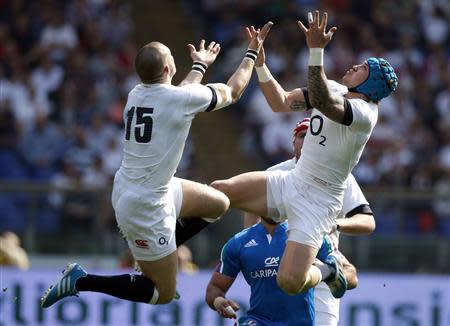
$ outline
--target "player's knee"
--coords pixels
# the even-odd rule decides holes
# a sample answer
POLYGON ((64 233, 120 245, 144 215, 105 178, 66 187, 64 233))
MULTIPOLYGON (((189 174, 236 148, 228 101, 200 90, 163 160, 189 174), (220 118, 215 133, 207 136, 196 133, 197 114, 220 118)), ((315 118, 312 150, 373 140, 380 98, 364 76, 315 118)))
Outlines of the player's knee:
POLYGON ((278 274, 277 277, 277 283, 280 288, 285 292, 288 294, 293 295, 298 294, 302 290, 304 282, 303 282, 297 278, 293 277, 292 275, 288 275, 278 274))
POLYGON ((214 219, 218 218, 222 215, 228 210, 230 205, 230 201, 228 197, 222 192, 215 189, 210 193, 209 198, 207 202, 207 208, 202 216, 207 218, 214 219))
POLYGON ((216 180, 211 183, 210 186, 220 191, 229 197, 232 195, 232 183, 228 180, 216 180))
POLYGON ((347 280, 348 284, 347 288, 350 290, 356 288, 358 284, 358 279, 356 269, 353 265, 349 264, 344 266, 344 273, 347 280))
POLYGON ((230 204, 230 200, 229 199, 224 193, 219 191, 220 192, 217 192, 216 206, 216 210, 215 213, 216 217, 220 216, 226 212, 229 208, 230 204))

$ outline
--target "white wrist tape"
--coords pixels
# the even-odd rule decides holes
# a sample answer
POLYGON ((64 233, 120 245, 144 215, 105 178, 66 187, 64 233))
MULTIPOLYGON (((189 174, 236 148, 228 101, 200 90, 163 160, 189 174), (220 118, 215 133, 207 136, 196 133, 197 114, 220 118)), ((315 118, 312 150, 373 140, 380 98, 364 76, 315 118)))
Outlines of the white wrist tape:
POLYGON ((236 316, 236 314, 234 310, 231 306, 227 306, 226 308, 225 306, 225 309, 230 315, 235 316, 236 316))
POLYGON ((264 63, 264 65, 259 67, 255 67, 256 72, 258 77, 258 81, 262 83, 265 83, 273 79, 273 77, 267 66, 264 63))
POLYGON ((322 48, 310 48, 309 53, 309 60, 308 65, 311 66, 323 66, 323 57, 324 49, 322 48))

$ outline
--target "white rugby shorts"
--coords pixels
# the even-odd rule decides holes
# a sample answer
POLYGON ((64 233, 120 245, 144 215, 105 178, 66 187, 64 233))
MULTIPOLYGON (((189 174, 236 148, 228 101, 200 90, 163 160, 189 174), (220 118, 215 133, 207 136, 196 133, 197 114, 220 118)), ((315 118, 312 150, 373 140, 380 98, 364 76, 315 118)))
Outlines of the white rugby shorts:
POLYGON ((288 240, 304 244, 319 249, 322 243, 324 235, 329 233, 335 220, 342 206, 342 195, 337 196, 331 192, 328 192, 326 186, 318 184, 313 186, 310 181, 308 183, 302 180, 296 175, 294 170, 289 171, 267 171, 267 200, 269 216, 274 218, 275 221, 280 221, 287 216, 288 220, 288 240))
POLYGON ((148 187, 139 186, 127 180, 118 172, 115 177, 112 195, 112 204, 115 211, 116 219, 119 229, 126 240, 131 251, 136 260, 153 261, 166 257, 176 250, 175 230, 176 224, 176 220, 180 213, 182 201, 182 191, 180 179, 173 177, 169 184, 169 191, 164 195, 152 193, 148 187))

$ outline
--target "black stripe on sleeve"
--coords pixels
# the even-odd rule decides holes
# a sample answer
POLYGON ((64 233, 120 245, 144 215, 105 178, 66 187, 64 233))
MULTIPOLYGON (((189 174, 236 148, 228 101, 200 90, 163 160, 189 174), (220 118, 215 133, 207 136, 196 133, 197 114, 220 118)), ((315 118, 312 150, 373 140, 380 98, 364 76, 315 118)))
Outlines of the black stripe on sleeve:
POLYGON ((348 212, 345 216, 347 218, 351 217, 357 214, 373 215, 373 212, 368 204, 364 204, 360 205, 348 212))
POLYGON ((307 108, 309 110, 313 108, 309 100, 309 93, 307 88, 306 87, 302 87, 304 88, 301 88, 307 108))
POLYGON ((212 98, 210 104, 206 110, 205 111, 205 112, 209 112, 213 110, 216 107, 217 103, 217 97, 216 90, 212 87, 211 86, 207 86, 212 92, 212 98))
POLYGON ((348 126, 353 122, 353 113, 351 104, 348 99, 344 99, 344 116, 342 121, 341 124, 348 126))

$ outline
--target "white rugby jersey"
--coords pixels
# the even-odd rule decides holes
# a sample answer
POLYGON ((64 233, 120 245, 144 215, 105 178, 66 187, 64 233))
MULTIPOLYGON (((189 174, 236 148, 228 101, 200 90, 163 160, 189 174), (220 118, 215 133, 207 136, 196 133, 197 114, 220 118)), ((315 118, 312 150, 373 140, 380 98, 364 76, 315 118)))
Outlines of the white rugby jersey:
POLYGON ((125 131, 124 152, 120 173, 135 183, 151 187, 154 192, 167 192, 169 182, 175 173, 182 156, 185 144, 193 118, 198 113, 215 109, 217 100, 216 93, 210 87, 199 84, 192 84, 179 87, 167 84, 155 84, 149 85, 139 84, 129 93, 124 112, 125 131))
MULTIPOLYGON (((302 149, 302 154, 296 168, 296 174, 306 182, 319 182, 337 190, 342 191, 346 180, 349 174, 357 163, 377 121, 378 113, 378 109, 376 104, 359 99, 347 99, 351 106, 352 120, 349 126, 337 123, 329 119, 317 109, 312 109, 310 124, 302 149)), ((334 88, 330 87, 333 92, 337 92, 334 88)), ((342 94, 339 90, 337 93, 342 94)))
POLYGON ((267 169, 266 171, 290 171, 295 168, 296 163, 296 159, 294 156, 292 159, 288 160, 285 161, 275 165, 268 168, 267 169))
MULTIPOLYGON (((340 300, 333 297, 328 287, 324 282, 320 282, 315 288, 314 297, 314 306, 316 314, 316 323, 320 323, 321 321, 322 314, 330 314, 334 316, 339 320, 339 306, 340 300)), ((351 173, 347 179, 344 192, 343 205, 342 209, 336 218, 344 218, 349 212, 362 205, 368 205, 368 202, 365 197, 354 176, 351 173)), ((268 168, 267 171, 277 171, 275 170, 288 171, 294 169, 296 165, 295 157, 291 159, 268 168)), ((335 231, 330 236, 336 247, 338 247, 339 241, 339 232, 335 231)))

